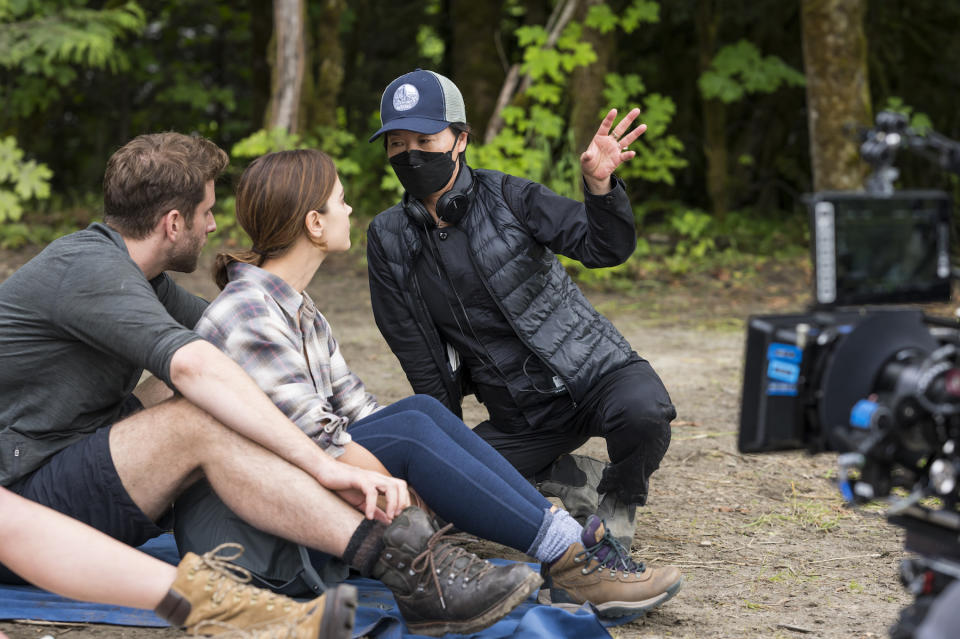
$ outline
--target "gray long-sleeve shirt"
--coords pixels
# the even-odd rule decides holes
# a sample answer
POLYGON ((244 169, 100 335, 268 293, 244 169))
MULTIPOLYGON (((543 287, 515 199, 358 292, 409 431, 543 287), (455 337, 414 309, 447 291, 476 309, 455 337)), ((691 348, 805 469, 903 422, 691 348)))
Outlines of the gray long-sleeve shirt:
POLYGON ((170 361, 178 348, 200 337, 187 327, 194 327, 207 303, 179 287, 164 273, 149 281, 127 252, 122 236, 105 225, 96 224, 55 241, 0 285, 0 485, 8 485, 37 468, 55 453, 118 418, 122 402, 132 392, 145 369, 169 384, 170 361))

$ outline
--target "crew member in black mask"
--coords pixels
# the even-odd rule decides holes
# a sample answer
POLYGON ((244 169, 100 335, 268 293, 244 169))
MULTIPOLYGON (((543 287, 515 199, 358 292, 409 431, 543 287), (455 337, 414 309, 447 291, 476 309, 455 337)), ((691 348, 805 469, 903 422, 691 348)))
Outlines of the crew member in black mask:
POLYGON ((676 413, 667 392, 651 365, 636 353, 614 326, 592 307, 555 257, 556 252, 578 260, 588 267, 614 266, 628 259, 637 244, 634 216, 622 182, 613 172, 636 154, 628 148, 645 130, 645 124, 631 128, 640 111, 635 108, 614 126, 616 111, 611 109, 581 159, 585 202, 564 198, 532 180, 467 166, 465 156, 469 134, 462 94, 448 78, 419 68, 390 82, 381 99, 381 127, 369 140, 383 136, 388 159, 406 192, 401 202, 376 216, 368 231, 368 259, 372 304, 377 323, 416 392, 431 395, 460 415, 462 396, 473 392, 485 406, 490 417, 474 429, 546 495, 559 497, 571 514, 582 519, 596 511, 627 549, 634 538, 636 508, 646 503, 649 477, 657 468, 670 442, 670 423, 676 413), (606 439, 610 464, 571 453, 595 435, 606 439))

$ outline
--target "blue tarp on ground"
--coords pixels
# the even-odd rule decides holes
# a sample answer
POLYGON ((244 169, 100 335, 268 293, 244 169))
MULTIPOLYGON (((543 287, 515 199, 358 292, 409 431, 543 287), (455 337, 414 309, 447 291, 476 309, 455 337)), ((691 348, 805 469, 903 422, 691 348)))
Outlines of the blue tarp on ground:
MULTIPOLYGON (((72 601, 29 586, 12 586, 0 585, 0 620, 27 619, 46 621, 99 623, 119 625, 162 627, 168 625, 151 612, 122 607, 72 601)), ((537 604, 533 597, 513 610, 508 617, 481 632, 471 636, 481 639, 527 639, 544 638, 609 639, 610 635, 596 616, 586 608, 573 613, 537 604)), ((378 581, 356 578, 348 581, 359 588, 359 604, 354 637, 367 636, 378 639, 403 639, 421 636, 408 634, 390 591, 378 581)), ((141 550, 175 565, 179 560, 172 535, 164 535, 145 544, 141 550)))

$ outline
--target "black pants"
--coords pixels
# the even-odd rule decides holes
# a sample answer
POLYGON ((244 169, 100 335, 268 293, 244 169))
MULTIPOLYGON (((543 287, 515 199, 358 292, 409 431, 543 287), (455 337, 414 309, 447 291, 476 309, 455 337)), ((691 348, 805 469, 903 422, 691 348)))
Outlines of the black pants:
POLYGON ((671 433, 670 423, 676 416, 676 411, 661 380, 647 361, 640 360, 607 374, 592 388, 566 419, 558 419, 517 432, 504 432, 487 420, 473 430, 505 457, 524 477, 534 477, 549 467, 557 457, 581 447, 590 437, 604 437, 611 463, 605 471, 598 491, 615 493, 626 503, 646 504, 649 477, 658 467, 669 445, 671 433))

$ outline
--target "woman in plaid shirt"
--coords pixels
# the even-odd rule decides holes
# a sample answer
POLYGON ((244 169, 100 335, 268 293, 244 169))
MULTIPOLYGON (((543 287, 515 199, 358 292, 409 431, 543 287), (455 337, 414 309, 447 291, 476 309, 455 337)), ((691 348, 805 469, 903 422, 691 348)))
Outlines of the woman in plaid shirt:
MULTIPOLYGON (((591 591, 590 599, 602 611, 609 600, 611 615, 635 613, 662 603, 678 589, 681 578, 675 568, 655 569, 634 564, 624 548, 603 530, 599 521, 587 525, 588 532, 566 512, 553 506, 498 453, 436 399, 419 394, 382 407, 348 367, 328 323, 304 290, 328 254, 350 249, 350 212, 332 159, 318 150, 273 152, 254 161, 241 176, 236 199, 237 220, 254 242, 250 249, 218 255, 215 278, 222 291, 194 329, 237 361, 284 413, 330 454, 342 461, 403 478, 438 516, 461 530, 517 549, 539 559, 551 572, 568 563, 579 575, 583 561, 607 568, 596 574, 619 575, 599 593, 591 591), (581 542, 598 551, 575 563, 573 553, 585 551, 581 542)), ((587 596, 572 594, 578 606, 587 596)))

